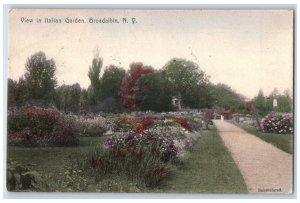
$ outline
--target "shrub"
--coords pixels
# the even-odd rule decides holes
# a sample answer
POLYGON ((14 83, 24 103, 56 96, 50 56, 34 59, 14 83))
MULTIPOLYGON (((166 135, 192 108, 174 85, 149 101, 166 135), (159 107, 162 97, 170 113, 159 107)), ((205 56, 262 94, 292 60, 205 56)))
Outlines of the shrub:
POLYGON ((8 143, 12 145, 40 146, 57 146, 74 145, 79 143, 79 128, 77 124, 74 120, 67 116, 54 109, 48 109, 29 106, 26 106, 19 109, 10 109, 8 115, 8 143))
POLYGON ((283 113, 285 114, 274 112, 270 112, 265 118, 264 117, 260 123, 260 126, 263 132, 275 133, 282 134, 286 134, 293 133, 293 118, 292 114, 288 113, 283 113))
POLYGON ((82 136, 89 137, 93 137, 102 136, 106 131, 105 129, 101 128, 80 128, 80 135, 82 136))
POLYGON ((92 137, 97 136, 101 136, 108 130, 112 130, 115 128, 115 124, 110 121, 110 120, 99 115, 97 116, 92 116, 94 117, 88 116, 84 117, 86 116, 78 117, 77 119, 80 124, 80 132, 81 136, 90 136, 92 137))
POLYGON ((37 181, 39 174, 35 171, 31 170, 30 167, 31 164, 23 165, 17 162, 13 161, 8 161, 7 166, 7 179, 6 183, 8 191, 24 190, 29 189, 36 189, 37 187, 37 181))

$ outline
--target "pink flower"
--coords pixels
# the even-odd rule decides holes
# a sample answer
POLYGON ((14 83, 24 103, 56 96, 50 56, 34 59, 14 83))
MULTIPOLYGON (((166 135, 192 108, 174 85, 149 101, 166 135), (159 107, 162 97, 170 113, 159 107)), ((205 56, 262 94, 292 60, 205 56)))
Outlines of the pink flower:
POLYGON ((108 138, 105 143, 105 145, 110 146, 111 147, 113 143, 112 138, 108 138))
POLYGON ((187 139, 184 141, 184 145, 187 147, 191 147, 192 145, 192 140, 191 139, 187 139))

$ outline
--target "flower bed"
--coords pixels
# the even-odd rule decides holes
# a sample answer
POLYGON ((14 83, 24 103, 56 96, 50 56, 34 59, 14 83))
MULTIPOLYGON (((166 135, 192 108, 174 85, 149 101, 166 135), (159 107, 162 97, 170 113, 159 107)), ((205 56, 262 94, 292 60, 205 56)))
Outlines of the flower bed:
POLYGON ((103 117, 99 115, 95 116, 94 116, 88 115, 90 116, 80 116, 76 117, 76 119, 80 124, 80 132, 81 136, 88 136, 92 137, 97 136, 102 136, 106 131, 111 130, 111 131, 115 129, 116 127, 116 125, 109 119, 103 117))
POLYGON ((168 116, 162 116, 158 115, 154 116, 141 116, 137 117, 124 115, 113 119, 119 127, 118 131, 113 132, 105 141, 102 148, 104 151, 97 149, 89 156, 90 158, 87 163, 90 170, 92 170, 91 174, 95 174, 104 176, 107 174, 124 174, 128 177, 137 180, 137 179, 149 186, 157 185, 168 173, 168 167, 174 158, 180 158, 184 153, 185 149, 189 148, 193 145, 193 141, 197 139, 200 135, 190 132, 191 128, 189 123, 184 117, 168 116))
POLYGON ((292 114, 288 113, 283 113, 285 114, 274 112, 270 112, 265 118, 264 117, 260 123, 260 126, 263 132, 275 133, 282 134, 288 134, 293 133, 293 118, 292 114))
POLYGON ((185 118, 172 116, 164 116, 165 119, 171 119, 175 121, 175 122, 179 124, 184 128, 189 131, 191 131, 191 127, 190 125, 185 118))
POLYGON ((8 143, 12 145, 40 146, 56 146, 75 145, 79 143, 79 128, 77 124, 74 120, 67 116, 54 109, 49 109, 27 106, 26 106, 19 109, 15 108, 9 110, 8 115, 8 143))

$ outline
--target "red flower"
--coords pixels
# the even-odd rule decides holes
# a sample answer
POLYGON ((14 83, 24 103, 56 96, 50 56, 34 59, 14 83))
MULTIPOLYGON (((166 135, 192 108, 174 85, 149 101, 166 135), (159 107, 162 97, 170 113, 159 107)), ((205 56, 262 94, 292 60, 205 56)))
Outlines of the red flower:
POLYGON ((167 119, 165 118, 170 119, 172 119, 177 123, 179 124, 184 128, 189 131, 191 131, 191 127, 185 118, 183 118, 172 116, 166 116, 163 118, 167 119))

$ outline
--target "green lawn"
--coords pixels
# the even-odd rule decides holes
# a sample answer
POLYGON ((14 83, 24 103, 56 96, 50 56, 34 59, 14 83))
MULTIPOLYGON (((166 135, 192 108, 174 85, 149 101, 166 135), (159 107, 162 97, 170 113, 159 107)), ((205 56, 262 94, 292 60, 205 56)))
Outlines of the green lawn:
POLYGON ((282 134, 268 133, 264 133, 259 131, 255 128, 245 124, 241 124, 233 123, 234 124, 248 132, 271 144, 284 151, 288 153, 292 154, 293 150, 293 135, 291 134, 282 134))
MULTIPOLYGON (((71 184, 75 184, 70 176, 68 175, 70 168, 71 161, 70 160, 70 156, 78 155, 83 154, 97 145, 103 142, 104 137, 82 137, 79 146, 65 147, 22 147, 8 146, 7 153, 8 155, 8 159, 12 160, 24 165, 29 163, 35 165, 32 169, 36 171, 42 175, 42 180, 46 186, 38 190, 45 191, 70 191, 75 188, 73 185, 69 186, 71 184)), ((77 189, 79 190, 81 189, 76 187, 77 189)))
POLYGON ((157 187, 152 189, 139 185, 135 182, 122 177, 108 177, 99 182, 97 182, 72 168, 72 161, 70 161, 70 156, 76 156, 80 159, 86 158, 81 155, 96 146, 104 140, 104 138, 90 137, 81 138, 80 146, 74 147, 29 148, 17 147, 8 147, 8 154, 9 158, 24 164, 30 163, 37 164, 33 169, 42 174, 45 186, 37 191, 74 191, 107 192, 144 192, 167 193, 248 193, 242 176, 233 160, 224 145, 216 130, 210 130, 205 133, 194 145, 191 149, 186 159, 182 162, 173 164, 170 169, 170 173, 167 178, 160 183, 157 187))
POLYGON ((154 190, 154 192, 191 193, 218 193, 222 194, 227 193, 247 193, 247 189, 243 178, 235 163, 223 143, 216 130, 211 130, 206 132, 192 148, 190 155, 184 163, 184 167, 175 167, 174 171, 172 171, 170 178, 163 182, 158 189, 154 190))

